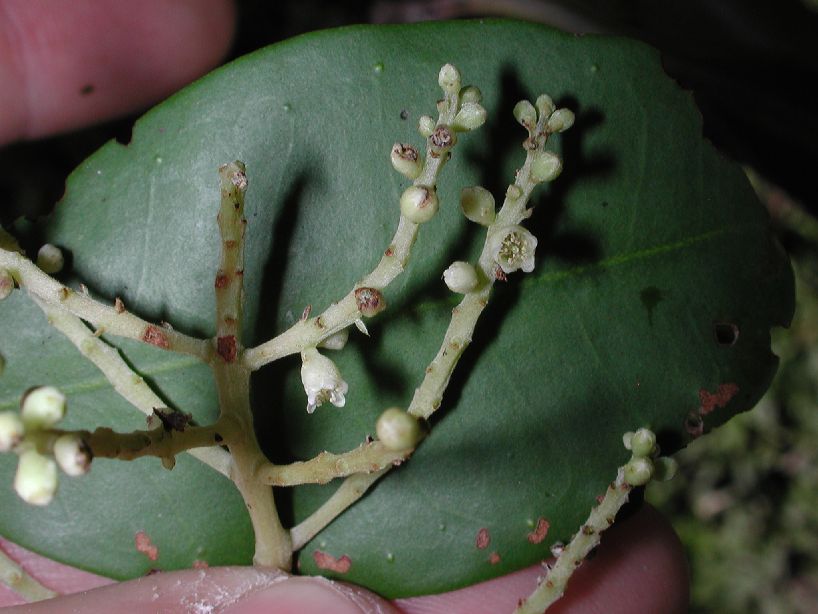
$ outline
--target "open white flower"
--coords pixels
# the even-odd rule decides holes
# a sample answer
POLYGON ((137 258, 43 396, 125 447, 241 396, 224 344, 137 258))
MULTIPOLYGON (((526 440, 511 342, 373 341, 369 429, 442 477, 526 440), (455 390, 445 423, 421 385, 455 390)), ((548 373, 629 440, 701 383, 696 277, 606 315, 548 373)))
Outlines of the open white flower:
POLYGON ((338 369, 332 360, 322 355, 314 348, 310 348, 302 352, 301 378, 307 397, 307 413, 313 413, 317 407, 328 401, 337 407, 343 407, 345 403, 345 395, 348 390, 348 384, 343 379, 338 369))
POLYGON ((519 224, 503 228, 493 235, 490 245, 492 255, 494 260, 506 274, 514 272, 521 269, 525 272, 531 272, 534 268, 534 260, 537 238, 519 224))

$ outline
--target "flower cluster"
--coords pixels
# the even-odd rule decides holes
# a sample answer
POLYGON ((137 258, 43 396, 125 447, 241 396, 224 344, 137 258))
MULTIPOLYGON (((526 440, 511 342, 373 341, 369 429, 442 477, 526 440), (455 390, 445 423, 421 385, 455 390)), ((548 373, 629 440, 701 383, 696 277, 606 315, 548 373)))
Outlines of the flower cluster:
POLYGON ((0 412, 0 452, 14 452, 18 454, 19 460, 14 482, 15 491, 27 503, 43 506, 50 503, 57 489, 57 465, 70 477, 85 474, 90 468, 92 454, 80 436, 74 433, 60 432, 51 429, 65 416, 66 398, 58 389, 48 386, 42 386, 30 390, 22 396, 20 414, 10 411, 0 412))

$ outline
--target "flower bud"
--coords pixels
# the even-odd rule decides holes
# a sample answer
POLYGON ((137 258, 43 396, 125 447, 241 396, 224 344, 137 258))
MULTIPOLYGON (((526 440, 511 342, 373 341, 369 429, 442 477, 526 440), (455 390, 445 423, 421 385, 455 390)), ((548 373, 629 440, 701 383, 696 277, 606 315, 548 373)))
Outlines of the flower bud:
POLYGON ((349 328, 344 328, 323 340, 318 345, 318 347, 334 350, 340 350, 344 348, 348 340, 349 334, 349 328))
POLYGON ((434 132, 436 124, 435 120, 429 116, 425 115, 419 118, 418 126, 418 130, 421 136, 428 138, 434 132))
POLYGON ((434 189, 426 186, 410 186, 403 193, 400 199, 400 207, 402 215, 410 221, 417 224, 428 222, 434 216, 438 209, 438 199, 434 189))
POLYGON ((57 247, 51 244, 44 244, 38 251, 36 262, 37 266, 47 274, 55 274, 62 270, 64 263, 64 259, 62 251, 57 247))
POLYGON ((648 429, 644 428, 639 428, 633 435, 631 439, 631 450, 634 456, 641 457, 650 457, 654 452, 656 448, 656 437, 654 433, 648 429))
POLYGON ((470 85, 462 88, 460 92, 460 99, 462 104, 471 103, 477 103, 479 104, 482 100, 482 93, 480 89, 476 86, 470 85))
POLYGON ((445 64, 440 70, 438 80, 440 86, 446 94, 454 94, 458 93, 461 87, 461 77, 457 68, 450 64, 445 64))
POLYGON ((53 451, 56 462, 65 473, 70 476, 77 476, 86 474, 90 469, 91 463, 93 456, 91 451, 85 442, 79 435, 72 433, 68 433, 58 437, 54 443, 53 451))
POLYGON ((449 289, 453 292, 463 294, 469 293, 477 287, 478 280, 475 268, 469 263, 461 261, 456 261, 449 266, 443 273, 443 279, 449 289))
POLYGON ((574 123, 575 117, 573 112, 569 109, 561 108, 553 112, 548 121, 546 127, 547 131, 551 133, 563 132, 571 127, 574 123))
POLYGON ((551 181, 558 177, 562 170, 562 162, 558 156, 550 151, 539 150, 534 152, 531 164, 531 179, 537 183, 551 181))
POLYGON ((65 415, 66 398, 59 390, 51 386, 42 386, 33 388, 24 394, 21 404, 21 416, 26 428, 48 428, 60 420, 65 415))
POLYGON ((395 451, 411 449, 421 440, 422 432, 417 419, 399 408, 389 408, 383 412, 376 422, 376 433, 378 438, 387 449, 395 451))
POLYGON ((526 100, 520 100, 515 106, 513 110, 513 114, 516 120, 524 127, 531 132, 535 128, 537 121, 536 112, 532 104, 526 100))
POLYGON ((19 416, 16 412, 8 411, 0 412, 0 452, 9 452, 22 440, 25 432, 24 426, 19 416))
POLYGON ((14 481, 14 488, 18 495, 27 503, 40 506, 48 505, 52 500, 57 488, 57 465, 51 458, 44 456, 32 449, 24 452, 20 455, 17 470, 14 481))
POLYGON ((386 307, 386 301, 382 294, 378 289, 365 287, 359 287, 354 292, 357 307, 363 317, 372 317, 383 311, 386 307))
POLYGON ((392 148, 390 158, 394 169, 409 179, 414 179, 420 175, 423 164, 417 148, 407 144, 395 143, 392 148))
POLYGON ((540 119, 547 118, 554 112, 555 106, 550 96, 543 94, 535 100, 535 105, 539 113, 540 119))
POLYGON ((495 201, 493 195, 486 189, 481 186, 474 186, 472 187, 466 187, 461 190, 460 206, 464 214, 469 220, 484 226, 489 226, 494 222, 496 213, 495 210, 495 201))
POLYGON ((637 457, 630 460, 624 467, 624 477, 626 482, 632 486, 641 486, 647 484, 652 477, 654 471, 654 467, 653 463, 650 459, 642 457, 637 457))
POLYGON ((478 103, 467 102, 463 104, 461 108, 454 119, 453 128, 460 131, 469 131, 482 126, 485 122, 487 114, 486 110, 478 103))
POLYGON ((7 298, 11 293, 14 288, 14 279, 7 269, 0 268, 0 300, 7 298))
POLYGON ((631 440, 634 434, 632 431, 627 431, 623 436, 623 445, 627 450, 631 450, 631 440))
POLYGON ((655 469, 655 479, 662 481, 667 481, 672 479, 676 474, 678 470, 678 464, 676 460, 670 457, 660 457, 654 461, 655 469))
POLYGON ((337 407, 343 407, 345 403, 345 395, 348 390, 348 384, 342 377, 334 362, 317 352, 316 348, 310 348, 302 352, 301 380, 307 396, 307 413, 313 413, 317 407, 328 401, 337 407))

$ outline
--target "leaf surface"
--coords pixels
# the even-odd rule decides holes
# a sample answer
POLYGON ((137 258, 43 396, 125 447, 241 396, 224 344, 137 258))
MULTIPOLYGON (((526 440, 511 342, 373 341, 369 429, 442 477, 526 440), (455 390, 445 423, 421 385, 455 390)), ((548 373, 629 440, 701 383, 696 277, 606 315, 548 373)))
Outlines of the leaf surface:
MULTIPOLYGON (((293 323, 307 304, 321 311, 374 266, 395 230, 399 195, 408 183, 391 170, 388 153, 394 141, 422 144, 415 129, 420 115, 435 115, 438 67, 449 61, 482 90, 490 121, 481 130, 463 135, 439 183, 441 214, 422 228, 409 269, 385 292, 390 308, 370 324, 371 340, 354 334, 345 351, 331 354, 351 386, 345 409, 323 407, 308 417, 296 357, 265 367, 253 381, 257 428, 270 456, 279 461, 307 458, 325 449, 340 452, 360 444, 388 405, 407 406, 443 336, 454 303, 439 278, 451 260, 474 258, 482 242, 481 232, 458 212, 459 188, 481 183, 499 199, 523 158, 523 133, 510 114, 515 101, 545 93, 576 112, 575 128, 551 141, 566 167, 558 181, 535 193, 537 208, 528 226, 540 240, 535 271, 500 284, 452 381, 430 435, 416 453, 301 551, 300 571, 317 574, 316 550, 353 561, 344 578, 392 597, 450 590, 546 559, 551 543, 571 537, 626 457, 621 434, 645 425, 658 432, 666 452, 688 442, 687 416, 706 406, 705 430, 754 405, 769 385, 777 363, 769 348, 769 327, 788 324, 794 305, 790 263, 771 238, 768 220, 740 169, 720 156, 701 136, 700 118, 690 98, 663 74, 657 54, 646 46, 622 39, 564 34, 532 24, 492 21, 342 29, 306 35, 249 55, 207 76, 148 113, 136 124, 131 145, 108 144, 75 170, 47 231, 49 239, 71 251, 73 276, 110 301, 119 295, 131 311, 192 334, 212 335, 217 246, 218 165, 240 158, 248 168, 245 338, 248 345, 265 340, 293 323), (541 517, 551 526, 540 544, 527 539, 541 517), (477 548, 477 534, 485 529, 491 541, 477 548)), ((118 578, 191 565, 197 558, 213 565, 251 562, 252 533, 240 499, 228 481, 187 457, 169 474, 153 458, 130 463, 98 462, 88 478, 62 481, 56 502, 43 510, 25 507, 11 491, 14 458, 0 457, 0 532, 23 545, 63 561, 118 578), (143 529, 160 549, 155 562, 135 550, 134 534, 143 529)), ((13 407, 24 388, 40 382, 61 385, 70 395, 69 427, 140 428, 142 420, 52 329, 20 293, 0 305, 0 334, 8 366, 0 382, 0 408, 13 407)), ((158 350, 112 339, 170 403, 205 423, 217 415, 215 391, 206 368, 158 350)), ((307 486, 277 495, 286 521, 294 523, 310 514, 335 488, 307 486)))

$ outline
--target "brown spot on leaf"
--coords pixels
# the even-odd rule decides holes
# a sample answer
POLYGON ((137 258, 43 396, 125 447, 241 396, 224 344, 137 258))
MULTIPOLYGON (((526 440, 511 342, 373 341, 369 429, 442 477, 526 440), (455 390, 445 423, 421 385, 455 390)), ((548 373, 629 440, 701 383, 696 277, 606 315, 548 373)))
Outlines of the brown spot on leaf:
POLYGON ((216 289, 221 289, 225 288, 229 285, 230 279, 229 275, 223 271, 219 271, 216 276, 215 281, 215 285, 214 283, 216 289))
POLYGON ((481 528, 478 532, 476 537, 475 544, 478 549, 483 549, 487 548, 490 543, 490 536, 489 532, 487 528, 481 528))
POLYGON ((154 325, 148 325, 142 335, 142 341, 151 345, 153 345, 162 349, 169 349, 170 344, 166 334, 161 329, 154 325))
POLYGON ((318 550, 313 552, 313 558, 318 568, 342 574, 349 572, 352 562, 350 558, 346 555, 342 555, 340 558, 336 558, 329 554, 318 550))
POLYGON ((230 363, 234 362, 237 356, 237 341, 235 336, 231 335, 217 337, 217 353, 225 362, 230 363))
POLYGON ((125 311, 125 307, 123 301, 118 297, 116 297, 115 300, 114 305, 114 309, 117 314, 121 314, 125 311))
POLYGON ((209 565, 207 561, 197 559, 193 561, 193 565, 192 565, 194 569, 205 569, 209 568, 209 565))
POLYGON ((717 408, 723 408, 735 395, 739 391, 739 387, 734 383, 725 383, 719 385, 716 391, 712 394, 704 389, 699 389, 700 408, 700 412, 703 416, 708 414, 717 408))
POLYGON ((134 540, 137 551, 147 556, 149 560, 156 561, 158 557, 158 548, 152 544, 150 537, 143 531, 140 531, 135 534, 134 540))
POLYGON ((389 257, 393 256, 394 252, 394 248, 390 246, 384 251, 385 256, 389 257))
POLYGON ((527 535, 527 540, 533 544, 539 544, 544 540, 550 527, 550 523, 543 517, 539 517, 535 529, 527 535))
POLYGON ((234 249, 238 246, 238 242, 235 240, 225 240, 223 244, 225 249, 234 249))
POLYGON ((501 558, 498 552, 492 552, 489 557, 489 560, 490 564, 495 565, 501 562, 501 558))

